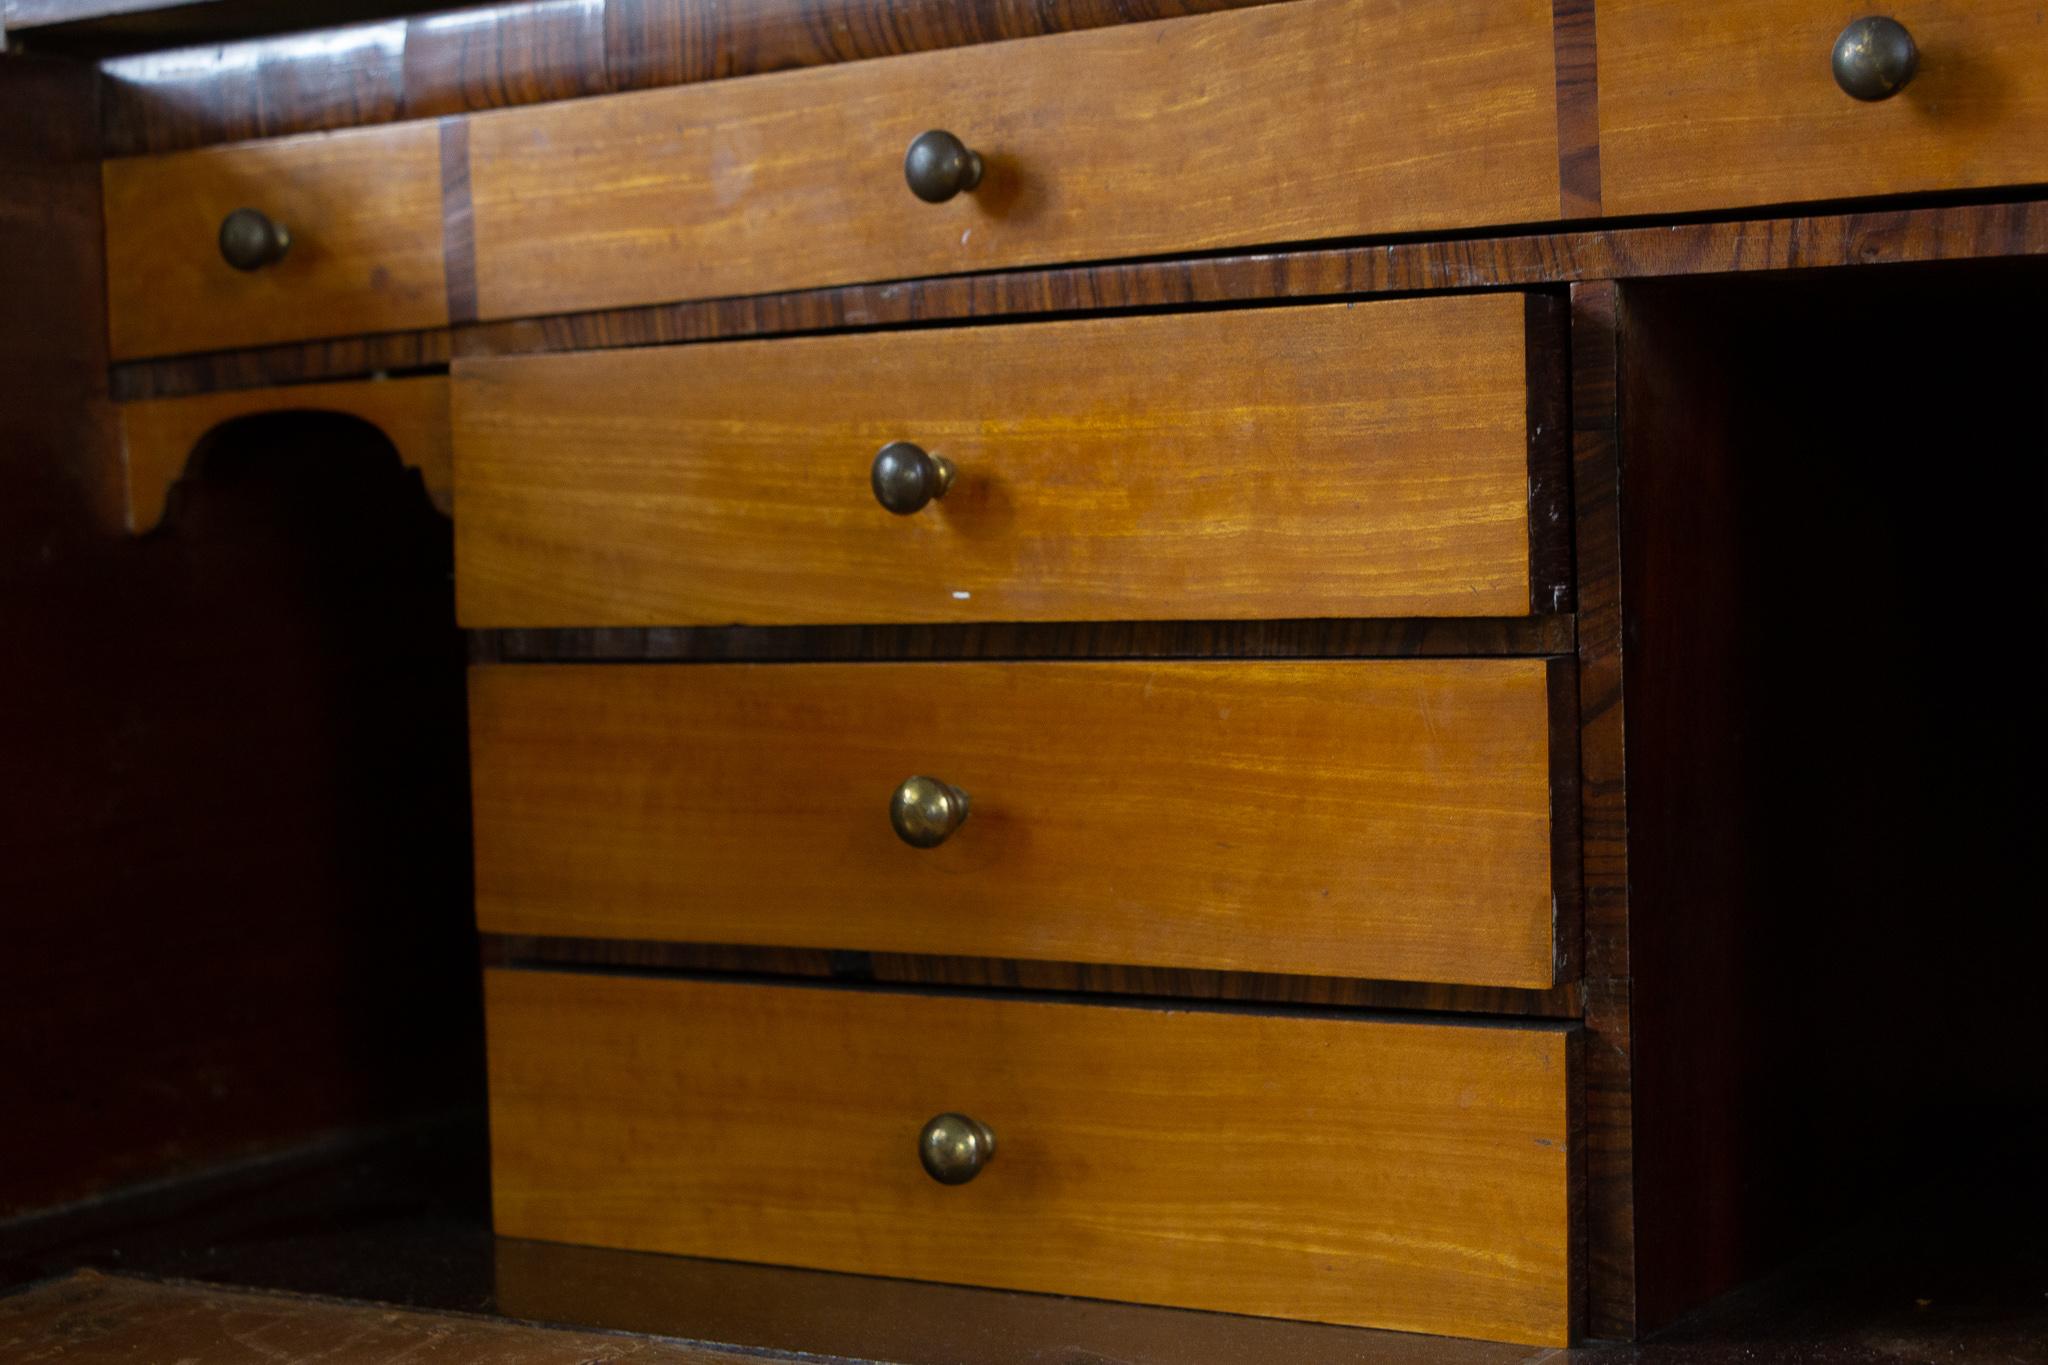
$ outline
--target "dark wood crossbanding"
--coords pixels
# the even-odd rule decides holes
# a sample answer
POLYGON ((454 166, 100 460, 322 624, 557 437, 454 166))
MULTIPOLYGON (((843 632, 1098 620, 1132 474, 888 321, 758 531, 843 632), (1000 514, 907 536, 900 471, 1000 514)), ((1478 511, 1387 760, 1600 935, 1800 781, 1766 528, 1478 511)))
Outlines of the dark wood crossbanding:
POLYGON ((2010 202, 1860 211, 1820 216, 1573 230, 1497 237, 1424 240, 962 276, 586 313, 162 359, 115 366, 111 383, 119 399, 167 396, 213 388, 299 382, 442 364, 455 355, 480 356, 664 344, 1007 317, 1028 317, 1429 291, 1543 286, 1592 281, 1985 259, 2048 254, 2048 201, 2023 198, 2010 202))

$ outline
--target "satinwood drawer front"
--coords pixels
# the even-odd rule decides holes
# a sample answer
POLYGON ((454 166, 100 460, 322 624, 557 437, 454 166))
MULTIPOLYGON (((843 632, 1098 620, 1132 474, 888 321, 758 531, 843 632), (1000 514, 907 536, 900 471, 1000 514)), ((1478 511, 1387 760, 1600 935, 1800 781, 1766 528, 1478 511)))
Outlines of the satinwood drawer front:
POLYGON ((519 934, 837 948, 1319 974, 1541 988, 1558 980, 1553 873, 1553 760, 1549 718, 1567 667, 1532 658, 1452 661, 758 665, 496 665, 470 672, 477 917, 483 930, 519 934))
MULTIPOLYGON (((1528 356, 1555 342, 1549 300, 1495 295, 779 340, 457 363, 454 399, 459 617, 469 627, 1527 614, 1549 586, 1532 587, 1532 451, 1559 448, 1531 414, 1528 356), (951 484, 928 479, 944 460, 951 484)), ((1547 517, 1537 534, 1563 534, 1547 517)))
POLYGON ((301 339, 433 327, 448 322, 443 254, 440 143, 433 123, 415 123, 105 162, 103 175, 111 348, 116 359, 247 346, 301 339))
POLYGON ((1292 1017, 499 970, 486 973, 495 1220, 498 1234, 1556 1345, 1568 1339, 1569 1031, 1565 1028, 1292 1017))
POLYGON ((1908 0, 1872 11, 1825 0, 1600 0, 1596 10, 1603 206, 1611 214, 1674 212, 2048 181, 2048 25, 2036 0, 1908 0))
MULTIPOLYGON (((1286 4, 478 115, 469 124, 479 305, 487 318, 1222 246, 1553 219, 1561 213, 1550 0, 1493 0, 1477 6, 1391 0, 1300 0, 1286 4), (980 182, 936 204, 911 192, 907 152, 916 138, 942 130, 979 159, 980 182)), ((967 158, 937 156, 918 177, 928 194, 957 187, 967 158)))

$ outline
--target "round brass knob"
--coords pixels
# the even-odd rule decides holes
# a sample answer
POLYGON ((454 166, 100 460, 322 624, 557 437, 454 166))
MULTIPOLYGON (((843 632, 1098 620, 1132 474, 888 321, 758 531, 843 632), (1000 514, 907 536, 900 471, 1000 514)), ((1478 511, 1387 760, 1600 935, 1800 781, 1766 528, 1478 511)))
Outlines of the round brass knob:
POLYGON ((964 792, 934 778, 914 776, 901 783, 893 795, 890 806, 890 822, 896 833, 905 843, 917 848, 933 848, 945 842, 966 819, 969 811, 969 796, 964 792))
POLYGON ((878 503, 892 513, 905 516, 917 512, 934 499, 943 497, 953 482, 955 471, 951 461, 930 454, 912 442, 896 441, 884 446, 876 456, 871 468, 871 486, 878 503))
POLYGON ((965 191, 971 191, 980 183, 983 172, 982 158, 951 133, 943 130, 929 130, 914 139, 905 155, 904 171, 910 189, 920 199, 930 203, 942 203, 965 191))
POLYGON ((996 1144, 995 1135, 986 1124, 963 1114, 949 1112, 936 1115, 924 1125, 918 1141, 919 1157, 927 1173, 943 1185, 960 1185, 972 1180, 994 1157, 996 1144))
POLYGON ((284 225, 275 222, 261 211, 251 208, 241 208, 230 213, 223 219, 219 233, 219 248, 224 259, 233 268, 243 271, 253 271, 282 259, 291 245, 291 235, 284 225))
POLYGON ((1919 52, 1910 32, 1900 23, 1890 17, 1872 16, 1853 21, 1839 36, 1832 53, 1832 72, 1842 91, 1861 101, 1877 101, 1891 97, 1908 84, 1917 70, 1919 52))

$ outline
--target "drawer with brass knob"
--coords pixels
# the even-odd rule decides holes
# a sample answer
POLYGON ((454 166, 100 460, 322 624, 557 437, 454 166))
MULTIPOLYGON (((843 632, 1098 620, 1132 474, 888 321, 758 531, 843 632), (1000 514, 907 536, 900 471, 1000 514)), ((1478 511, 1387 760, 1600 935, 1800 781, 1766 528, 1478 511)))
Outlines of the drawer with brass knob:
POLYGON ((1403 0, 1296 0, 1290 3, 481 114, 469 124, 479 307, 487 319, 1268 242, 1551 220, 1561 215, 1554 41, 1549 0, 1494 0, 1482 6, 1407 3, 1403 0))
POLYGON ((108 315, 112 354, 121 359, 243 347, 308 338, 428 328, 449 322, 443 254, 440 142, 433 124, 415 123, 104 162, 108 315))
POLYGON ((1561 1346, 1571 1325, 1572 1027, 1144 1008, 498 969, 486 973, 495 1220, 498 1234, 1561 1346))
POLYGON ((1600 0, 1597 10, 1598 96, 1604 210, 1610 214, 1665 213, 2034 183, 2048 179, 2048 30, 2034 0, 1912 0, 1862 11, 1825 0, 1747 0, 1706 4, 1691 0, 1600 0))
POLYGON ((470 673, 477 920, 481 929, 502 934, 827 948, 1294 973, 1532 988, 1555 985, 1575 863, 1568 662, 1507 659, 1375 661, 481 666, 470 673))
POLYGON ((457 362, 452 402, 457 486, 458 615, 467 627, 633 626, 1356 616, 1520 616, 1563 604, 1561 395, 1544 364, 1562 345, 1556 299, 1490 295, 894 332, 457 362))

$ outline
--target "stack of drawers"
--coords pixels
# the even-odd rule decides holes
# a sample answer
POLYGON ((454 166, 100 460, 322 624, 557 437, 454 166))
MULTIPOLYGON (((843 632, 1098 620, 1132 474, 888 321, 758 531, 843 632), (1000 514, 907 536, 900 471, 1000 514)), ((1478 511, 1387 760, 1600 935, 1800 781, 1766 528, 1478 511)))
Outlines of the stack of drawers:
MULTIPOLYGON (((459 618, 471 630, 869 627, 859 661, 487 663, 471 673, 478 926, 519 948, 487 975, 496 1221, 504 1235, 1553 1344, 1573 1331, 1573 1026, 1066 997, 550 967, 545 945, 578 944, 584 961, 655 962, 602 944, 720 945, 1550 990, 1568 975, 1575 863, 1572 664, 1539 657, 1232 659, 1233 623, 1290 618, 1505 618, 1567 608, 1558 381, 1563 324, 1557 297, 1498 294, 934 328, 456 362, 452 386, 459 618), (891 660, 904 628, 961 623, 1220 622, 1209 657, 891 660)), ((467 128, 479 313, 488 318, 1273 240, 1547 218, 1559 210, 1550 7, 1306 3, 478 117, 467 128)))
MULTIPOLYGON (((1576 1128, 1576 689, 1572 659, 1502 642, 1419 656, 1436 624, 1569 615, 1561 297, 1500 292, 1190 311, 1047 309, 1044 320, 453 361, 448 381, 460 624, 476 632, 658 633, 744 626, 754 661, 481 662, 471 679, 478 924, 494 948, 487 989, 496 1221, 501 1234, 1430 1332, 1563 1344, 1577 1323, 1576 1128), (678 970, 692 946, 979 963, 1215 973, 1204 999, 951 989, 678 970), (1037 624, 1199 630, 1199 647, 1039 647, 913 662, 909 631, 1037 624), (1524 1015, 1260 1006, 1294 977, 1459 1008, 1502 995, 1553 1002, 1524 1015), (1383 624, 1284 659, 1248 644, 1270 622, 1383 624), (806 658, 810 627, 853 628, 858 650, 806 658)), ((111 333, 119 357, 285 342, 309 331, 390 331, 1004 267, 1554 219, 1562 209, 1552 5, 1304 0, 1147 24, 109 166, 111 333), (210 239, 224 215, 239 217, 246 269, 224 270, 210 239)))
MULTIPOLYGON (((459 617, 479 641, 471 688, 478 923, 486 935, 496 1223, 509 1235, 1542 1343, 1573 1336, 1588 1223, 1601 1227, 1611 1326, 1637 1327, 1625 950, 1602 965, 1606 1210, 1577 1213, 1581 954, 1578 718, 1561 282, 1791 261, 1768 223, 1700 266, 1656 228, 1534 234, 1503 250, 1501 226, 2040 183, 2048 98, 2039 7, 1999 0, 1863 18, 1822 0, 1291 0, 1143 23, 107 163, 109 337, 117 362, 271 345, 202 361, 287 377, 330 336, 329 373, 365 373, 364 355, 413 355, 418 377, 129 404, 131 505, 147 525, 196 433, 239 410, 339 406, 382 424, 441 492, 452 452, 459 617), (769 335, 800 315, 808 335, 641 349, 563 350, 721 331, 667 323, 693 307, 769 335), (930 276, 1007 275, 949 282, 944 320, 913 326, 930 276), (1229 285, 1200 252, 1349 242, 1229 263, 1229 285), (1378 279, 1379 239, 1435 235, 1378 279), (1390 282, 1453 290, 1478 280, 1497 292, 1384 297, 1390 282)), ((1606 785, 1588 787, 1621 818, 1618 621, 1604 620, 1606 785)), ((1612 920, 1628 916, 1625 849, 1603 861, 1612 920)), ((1614 587, 1612 528, 1588 582, 1614 587)))
MULTIPOLYGON (((701 943, 1548 989, 1566 973, 1572 889, 1573 687, 1569 660, 1530 658, 1209 659, 510 664, 474 668, 471 695, 479 927, 521 941, 701 943)), ((1532 429, 1543 351, 1561 343, 1553 299, 1504 294, 863 334, 458 363, 453 392, 460 616, 472 629, 1521 615, 1559 602, 1553 527, 1531 522, 1532 490, 1553 486, 1561 432, 1532 429)), ((1138 1004, 520 968, 492 969, 487 982, 497 1226, 501 1234, 1437 1332, 1559 1343, 1571 1332, 1573 1033, 1569 1025, 1138 1004)))

